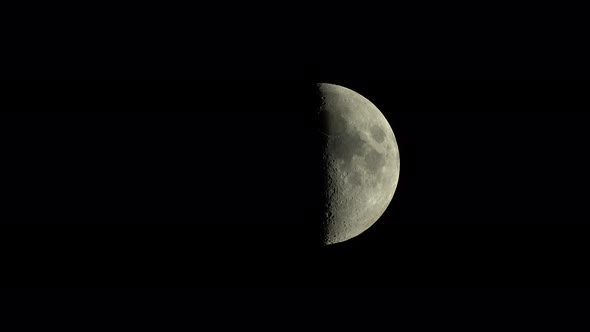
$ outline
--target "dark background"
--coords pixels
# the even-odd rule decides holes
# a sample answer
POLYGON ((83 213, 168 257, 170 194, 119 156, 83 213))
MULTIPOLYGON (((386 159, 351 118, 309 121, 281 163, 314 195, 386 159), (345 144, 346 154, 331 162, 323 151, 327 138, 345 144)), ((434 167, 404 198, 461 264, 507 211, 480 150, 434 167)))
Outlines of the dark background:
POLYGON ((4 86, 7 109, 2 115, 3 209, 1 226, 4 285, 24 287, 357 287, 585 287, 589 277, 584 266, 589 252, 586 205, 586 118, 581 110, 587 109, 586 83, 549 81, 388 81, 352 76, 344 80, 324 72, 315 79, 343 85, 369 98, 385 114, 397 137, 401 159, 400 183, 388 210, 374 226, 351 241, 328 247, 318 246, 314 234, 317 182, 315 124, 310 109, 312 80, 268 80, 61 82, 14 83, 4 86))
POLYGON ((587 83, 555 80, 588 78, 586 39, 586 11, 570 6, 486 3, 398 3, 377 7, 367 4, 236 4, 158 3, 74 4, 52 2, 47 4, 11 3, 3 9, 0 78, 42 82, 2 82, 0 130, 2 161, 0 248, 1 297, 9 306, 2 318, 16 318, 19 326, 33 323, 113 327, 108 318, 161 327, 246 326, 307 329, 325 326, 361 329, 400 327, 402 321, 415 330, 427 325, 475 330, 493 326, 522 328, 535 324, 562 330, 584 309, 588 297, 577 289, 556 299, 547 288, 587 286, 586 135, 587 83), (351 241, 328 248, 317 248, 313 238, 315 167, 308 151, 315 151, 311 118, 299 111, 312 101, 305 98, 312 82, 333 82, 352 88, 369 98, 385 113, 396 133, 401 153, 401 176, 397 192, 386 214, 371 229, 351 241), (48 81, 58 79, 109 79, 118 81, 48 81), (59 287, 51 292, 38 287, 59 287), (514 287, 534 288, 530 293, 514 287))

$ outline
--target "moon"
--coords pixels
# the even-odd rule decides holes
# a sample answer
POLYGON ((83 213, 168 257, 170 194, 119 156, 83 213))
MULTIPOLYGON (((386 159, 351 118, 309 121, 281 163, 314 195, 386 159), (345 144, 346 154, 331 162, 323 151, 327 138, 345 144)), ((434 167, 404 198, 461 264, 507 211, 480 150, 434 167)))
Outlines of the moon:
POLYGON ((343 242, 355 237, 367 230, 382 216, 392 200, 398 183, 400 168, 399 150, 393 130, 385 117, 377 107, 366 98, 354 91, 338 85, 323 83, 316 84, 320 98, 320 104, 317 110, 320 126, 318 130, 323 138, 323 152, 321 156, 321 164, 323 168, 324 183, 322 187, 323 206, 322 211, 322 244, 327 245, 343 242))

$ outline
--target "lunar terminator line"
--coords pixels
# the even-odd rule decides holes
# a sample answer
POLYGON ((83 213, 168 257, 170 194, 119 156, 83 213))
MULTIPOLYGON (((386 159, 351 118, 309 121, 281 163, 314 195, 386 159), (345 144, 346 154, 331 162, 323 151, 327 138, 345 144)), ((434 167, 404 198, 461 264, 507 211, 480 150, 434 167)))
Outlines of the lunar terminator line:
POLYGON ((342 242, 357 236, 373 225, 382 215, 390 204, 398 183, 400 168, 399 151, 396 139, 392 129, 387 120, 375 105, 359 94, 347 88, 332 84, 321 83, 316 85, 322 100, 318 108, 318 114, 324 139, 325 148, 321 157, 325 175, 323 215, 323 243, 327 245, 342 242))

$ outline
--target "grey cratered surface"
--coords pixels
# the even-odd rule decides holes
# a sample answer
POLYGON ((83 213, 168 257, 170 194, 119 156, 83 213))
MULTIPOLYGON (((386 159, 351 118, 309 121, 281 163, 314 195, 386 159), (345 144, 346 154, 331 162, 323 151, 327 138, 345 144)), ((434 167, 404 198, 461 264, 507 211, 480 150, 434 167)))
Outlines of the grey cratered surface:
POLYGON ((392 200, 398 182, 400 167, 398 146, 392 129, 387 120, 377 107, 366 98, 348 88, 331 84, 319 83, 318 87, 321 99, 321 103, 318 112, 322 124, 320 131, 324 134, 325 148, 322 158, 322 163, 325 167, 326 182, 324 187, 325 193, 325 201, 323 223, 323 244, 333 244, 348 240, 362 233, 374 224, 383 214, 392 200))

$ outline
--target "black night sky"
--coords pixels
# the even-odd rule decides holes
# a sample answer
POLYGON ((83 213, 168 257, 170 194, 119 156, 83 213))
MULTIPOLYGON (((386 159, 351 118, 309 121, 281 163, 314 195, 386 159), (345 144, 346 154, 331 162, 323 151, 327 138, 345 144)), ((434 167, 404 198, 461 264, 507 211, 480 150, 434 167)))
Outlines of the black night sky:
POLYGON ((315 152, 312 118, 302 111, 311 101, 305 97, 312 81, 151 81, 20 83, 7 87, 11 111, 3 113, 1 122, 4 166, 2 244, 9 266, 6 282, 23 286, 110 287, 448 287, 558 287, 585 286, 589 277, 581 264, 589 254, 585 185, 586 122, 580 110, 588 107, 581 83, 509 81, 392 81, 317 77, 350 88, 370 99, 387 117, 398 139, 401 161, 400 181, 393 200, 383 217, 368 231, 348 242, 326 248, 318 247, 312 235, 313 195, 318 173, 312 160, 315 152))
POLYGON ((590 253, 588 205, 588 81, 587 33, 585 10, 556 4, 392 2, 380 7, 372 3, 328 3, 184 2, 123 3, 12 2, 4 11, 0 76, 0 303, 0 330, 12 319, 22 329, 34 331, 72 327, 77 331, 139 330, 138 324, 160 331, 192 330, 205 331, 349 331, 438 331, 533 330, 532 324, 554 331, 566 331, 588 312, 588 257, 590 253), (384 113, 394 131, 400 148, 401 174, 395 195, 384 215, 369 230, 349 241, 326 248, 317 244, 318 148, 314 118, 308 111, 316 100, 310 92, 315 82, 337 83, 364 95, 384 113))

